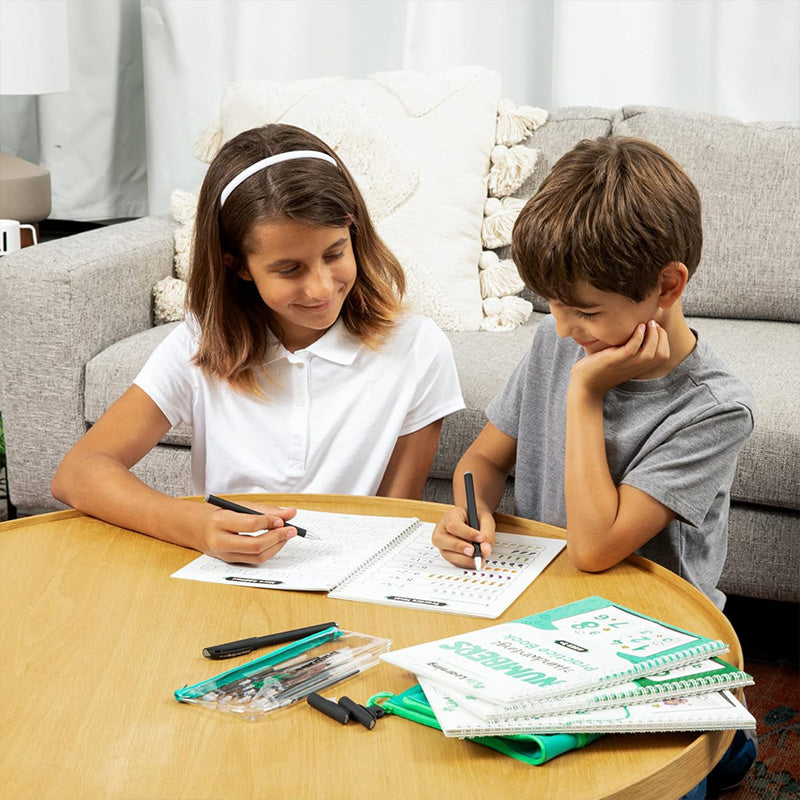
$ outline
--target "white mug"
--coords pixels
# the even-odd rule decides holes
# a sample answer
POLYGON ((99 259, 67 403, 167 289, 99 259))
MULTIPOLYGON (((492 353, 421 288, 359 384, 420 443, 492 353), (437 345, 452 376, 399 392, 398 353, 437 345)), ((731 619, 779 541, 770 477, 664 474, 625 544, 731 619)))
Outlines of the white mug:
POLYGON ((4 255, 21 249, 21 229, 26 228, 31 230, 34 244, 38 244, 36 230, 33 225, 23 224, 16 220, 8 219, 0 219, 0 255, 4 255))

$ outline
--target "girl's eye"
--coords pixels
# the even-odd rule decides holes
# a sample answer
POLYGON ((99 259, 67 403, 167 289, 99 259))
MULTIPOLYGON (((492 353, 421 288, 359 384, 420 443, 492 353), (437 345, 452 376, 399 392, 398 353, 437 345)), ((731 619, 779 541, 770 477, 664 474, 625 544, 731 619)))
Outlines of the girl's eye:
POLYGON ((339 259, 344 255, 344 251, 342 249, 342 251, 334 253, 329 254, 326 256, 326 260, 330 261, 334 261, 339 259))
POLYGON ((282 276, 287 276, 293 274, 299 270, 299 265, 294 265, 285 269, 279 270, 278 274, 282 276))

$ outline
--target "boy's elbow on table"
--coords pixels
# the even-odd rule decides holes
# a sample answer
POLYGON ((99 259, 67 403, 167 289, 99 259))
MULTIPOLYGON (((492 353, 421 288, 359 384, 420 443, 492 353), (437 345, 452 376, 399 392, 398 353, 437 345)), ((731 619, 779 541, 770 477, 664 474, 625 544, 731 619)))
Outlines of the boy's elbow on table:
POLYGON ((584 572, 595 573, 603 571, 619 563, 622 559, 614 556, 607 546, 599 546, 571 541, 569 535, 566 551, 571 562, 576 568, 584 572))

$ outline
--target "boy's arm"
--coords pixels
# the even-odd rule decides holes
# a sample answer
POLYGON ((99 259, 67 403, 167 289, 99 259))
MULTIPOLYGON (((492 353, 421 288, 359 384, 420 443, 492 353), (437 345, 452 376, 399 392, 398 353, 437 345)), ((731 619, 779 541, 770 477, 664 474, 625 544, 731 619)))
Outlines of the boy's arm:
POLYGON ((603 420, 603 399, 610 388, 641 373, 670 355, 665 331, 653 322, 646 327, 641 325, 625 345, 587 356, 576 363, 571 376, 567 397, 565 472, 565 492, 567 523, 567 551, 574 565, 585 571, 601 571, 621 561, 662 530, 675 516, 674 512, 641 490, 625 485, 618 487, 614 484, 608 467, 603 420))
POLYGON ((484 557, 489 556, 493 544, 495 527, 493 513, 502 497, 507 477, 515 462, 517 440, 509 436, 489 422, 459 461, 453 477, 453 488, 455 507, 445 512, 435 529, 432 538, 433 544, 440 549, 444 558, 458 567, 472 568, 474 550, 471 542, 476 541, 482 543, 482 553, 484 557), (463 476, 466 471, 472 472, 473 476, 480 531, 476 531, 467 524, 466 501, 463 476))

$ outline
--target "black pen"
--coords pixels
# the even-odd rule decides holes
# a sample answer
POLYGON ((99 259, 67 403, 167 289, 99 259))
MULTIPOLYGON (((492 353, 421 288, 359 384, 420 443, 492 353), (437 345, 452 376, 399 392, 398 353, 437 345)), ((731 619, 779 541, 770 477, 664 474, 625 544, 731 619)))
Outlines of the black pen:
MULTIPOLYGON (((476 530, 480 530, 475 498, 473 477, 471 472, 464 472, 464 478, 467 507, 468 525, 476 530)), ((482 555, 480 543, 473 542, 474 557, 473 555, 475 569, 480 571, 482 555)))
MULTIPOLYGON (((227 510, 253 515, 261 515, 265 513, 253 509, 211 494, 207 494, 203 500, 208 503, 227 510)), ((317 539, 319 538, 305 529, 286 520, 285 525, 295 528, 299 536, 311 539, 317 539)))
POLYGON ((271 634, 260 637, 254 637, 204 648, 202 652, 204 657, 218 660, 247 654, 256 649, 267 647, 271 645, 294 641, 325 630, 332 627, 339 627, 335 621, 271 634))

